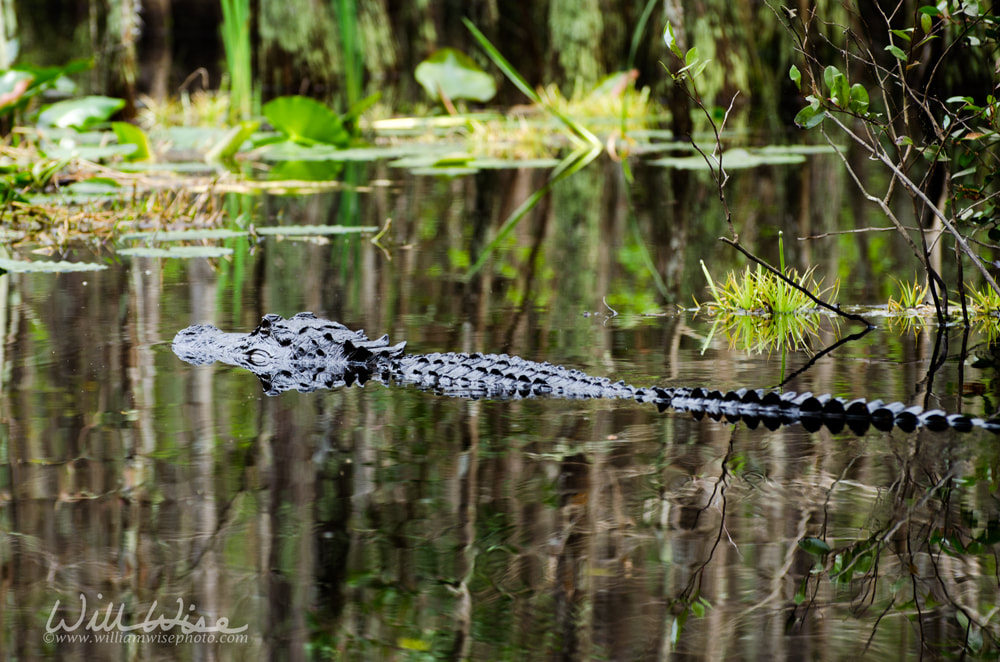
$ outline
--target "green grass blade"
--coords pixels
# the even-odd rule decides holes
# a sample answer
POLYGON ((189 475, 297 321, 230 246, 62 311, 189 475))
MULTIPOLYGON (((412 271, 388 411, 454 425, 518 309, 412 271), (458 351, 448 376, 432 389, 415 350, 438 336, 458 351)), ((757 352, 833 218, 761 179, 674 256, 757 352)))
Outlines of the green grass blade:
POLYGON ((601 147, 593 147, 589 149, 578 149, 566 157, 554 170, 547 183, 518 206, 505 221, 496 235, 484 249, 466 275, 467 279, 475 275, 483 266, 499 245, 518 223, 545 195, 549 193, 556 183, 572 175, 587 165, 601 153, 601 147))
POLYGON ((577 139, 578 145, 582 140, 583 146, 589 147, 602 145, 597 137, 583 126, 542 100, 521 75, 477 28, 468 18, 463 18, 463 22, 492 61, 517 88, 536 104, 540 106, 557 119, 568 129, 572 138, 577 139))

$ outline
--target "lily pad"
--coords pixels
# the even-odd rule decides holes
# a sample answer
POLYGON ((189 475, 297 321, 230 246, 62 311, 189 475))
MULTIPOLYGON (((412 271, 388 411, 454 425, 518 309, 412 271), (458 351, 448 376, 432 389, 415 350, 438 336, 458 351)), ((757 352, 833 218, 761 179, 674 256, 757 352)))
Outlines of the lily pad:
POLYGON ((257 228, 256 231, 258 235, 273 235, 298 236, 331 235, 368 232, 375 232, 379 229, 374 226, 358 226, 324 225, 307 226, 301 225, 293 225, 289 226, 274 226, 257 228))
POLYGON ((346 147, 350 140, 350 136, 344 128, 341 119, 332 109, 311 98, 296 95, 279 97, 265 104, 262 110, 264 115, 273 126, 294 141, 306 144, 320 143, 346 147))
POLYGON ((80 262, 58 261, 26 261, 0 258, 0 271, 7 273, 34 273, 38 272, 55 273, 82 271, 92 271, 103 270, 108 267, 104 264, 80 262))
MULTIPOLYGON (((801 163, 805 161, 805 156, 801 154, 784 153, 780 154, 755 153, 740 148, 734 148, 723 153, 722 164, 726 170, 746 169, 766 165, 788 165, 801 163)), ((667 157, 651 161, 651 165, 687 170, 709 170, 709 165, 701 155, 694 155, 686 157, 667 157)))
POLYGON ((443 96, 450 99, 470 99, 482 102, 488 101, 496 95, 496 85, 492 77, 481 69, 473 60, 460 51, 450 48, 443 48, 436 51, 416 67, 415 77, 430 97, 437 99, 443 96))
POLYGON ((118 250, 117 254, 126 256, 139 257, 178 258, 182 259, 195 258, 221 257, 231 255, 234 251, 230 248, 214 246, 173 246, 168 248, 140 247, 122 249, 118 250))
POLYGON ((93 177, 88 179, 70 184, 62 187, 61 191, 73 195, 112 196, 117 196, 124 191, 130 191, 130 189, 124 189, 116 182, 109 178, 97 177, 93 177))
POLYGON ((429 150, 429 145, 408 145, 404 144, 375 147, 365 147, 342 149, 326 145, 316 145, 308 146, 286 141, 264 147, 260 153, 263 160, 271 162, 278 161, 375 161, 381 159, 396 158, 429 150))
POLYGON ((39 116, 39 125, 44 126, 52 126, 62 128, 73 128, 81 130, 85 130, 97 124, 105 122, 115 113, 125 105, 125 100, 102 96, 87 96, 58 102, 47 107, 39 116))
POLYGON ((61 145, 47 149, 45 153, 49 158, 58 159, 80 158, 89 161, 98 161, 118 156, 127 157, 135 152, 137 148, 135 144, 82 145, 76 144, 71 141, 65 141, 65 145, 61 145))
POLYGON ((214 240, 245 236, 250 234, 246 231, 223 229, 189 229, 187 230, 163 231, 147 231, 126 233, 121 236, 121 240, 143 240, 153 242, 164 242, 194 240, 214 240))
MULTIPOLYGON (((798 145, 770 145, 758 148, 754 150, 756 153, 770 155, 779 155, 784 154, 791 155, 800 154, 804 155, 819 154, 832 154, 837 151, 833 146, 826 144, 822 145, 818 144, 808 145, 800 144, 798 145)), ((840 145, 837 149, 845 150, 846 146, 840 145)))
POLYGON ((435 176, 451 178, 469 175, 479 172, 478 168, 463 166, 433 166, 431 167, 417 167, 409 169, 411 174, 419 176, 435 176))

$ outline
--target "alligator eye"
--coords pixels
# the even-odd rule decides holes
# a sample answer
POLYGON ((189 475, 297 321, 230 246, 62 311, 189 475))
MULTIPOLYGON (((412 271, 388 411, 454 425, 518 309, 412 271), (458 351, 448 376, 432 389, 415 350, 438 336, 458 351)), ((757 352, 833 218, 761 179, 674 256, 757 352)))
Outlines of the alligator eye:
POLYGON ((271 358, 270 354, 265 350, 261 349, 251 349, 247 354, 247 359, 250 364, 256 366, 264 366, 271 358))

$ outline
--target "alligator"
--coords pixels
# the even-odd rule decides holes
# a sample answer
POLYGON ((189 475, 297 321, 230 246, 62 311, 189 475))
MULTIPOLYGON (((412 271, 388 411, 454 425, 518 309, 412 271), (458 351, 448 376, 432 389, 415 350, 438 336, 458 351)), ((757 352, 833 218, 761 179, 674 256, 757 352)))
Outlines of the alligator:
POLYGON ((193 365, 207 365, 217 361, 249 370, 259 378, 266 395, 273 396, 292 389, 302 392, 364 384, 370 380, 411 386, 448 396, 475 399, 513 399, 535 397, 571 399, 625 399, 654 404, 661 412, 670 409, 731 422, 743 421, 750 429, 762 424, 771 430, 797 422, 810 432, 825 427, 836 434, 846 427, 860 436, 871 427, 886 432, 895 427, 909 433, 920 427, 936 431, 951 429, 962 432, 980 428, 1000 433, 1000 418, 985 419, 893 402, 872 401, 763 389, 745 389, 723 392, 701 388, 675 387, 638 387, 564 367, 501 354, 457 353, 405 354, 405 342, 390 344, 387 334, 374 340, 341 324, 304 311, 288 319, 268 313, 250 334, 228 333, 210 325, 194 325, 177 332, 171 347, 178 357, 193 365))

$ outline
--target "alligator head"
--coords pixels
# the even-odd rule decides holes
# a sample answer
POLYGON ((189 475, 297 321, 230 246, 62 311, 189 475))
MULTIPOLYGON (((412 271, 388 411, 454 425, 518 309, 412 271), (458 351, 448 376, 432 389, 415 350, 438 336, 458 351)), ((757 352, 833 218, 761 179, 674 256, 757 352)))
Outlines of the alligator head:
POLYGON ((389 346, 388 335, 371 341, 362 331, 353 331, 338 323, 318 318, 311 313, 300 313, 288 319, 275 314, 267 314, 250 334, 228 333, 210 325, 194 325, 177 332, 171 347, 178 358, 195 365, 206 365, 217 361, 249 370, 259 377, 266 393, 273 395, 286 390, 312 391, 318 388, 332 388, 364 381, 389 369, 392 362, 403 355, 405 342, 389 346))

